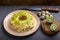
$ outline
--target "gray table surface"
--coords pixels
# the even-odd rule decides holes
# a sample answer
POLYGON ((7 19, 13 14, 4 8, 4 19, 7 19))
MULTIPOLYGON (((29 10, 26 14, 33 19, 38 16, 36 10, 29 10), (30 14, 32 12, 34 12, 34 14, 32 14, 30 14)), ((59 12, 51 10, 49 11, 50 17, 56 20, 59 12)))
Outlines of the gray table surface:
MULTIPOLYGON (((39 27, 39 28, 36 32, 31 35, 24 37, 16 37, 9 34, 4 30, 3 25, 3 21, 6 15, 13 11, 18 10, 21 8, 40 8, 42 6, 0 6, 0 40, 60 40, 60 32, 59 32, 56 34, 52 36, 50 36, 46 34, 43 32, 42 31, 40 27, 42 26, 39 27)), ((60 21, 60 13, 51 13, 54 17, 54 18, 58 20, 59 23, 60 21)), ((50 7, 55 7, 60 9, 60 6, 47 6, 50 7)), ((38 12, 36 11, 32 11, 36 13, 38 12)))

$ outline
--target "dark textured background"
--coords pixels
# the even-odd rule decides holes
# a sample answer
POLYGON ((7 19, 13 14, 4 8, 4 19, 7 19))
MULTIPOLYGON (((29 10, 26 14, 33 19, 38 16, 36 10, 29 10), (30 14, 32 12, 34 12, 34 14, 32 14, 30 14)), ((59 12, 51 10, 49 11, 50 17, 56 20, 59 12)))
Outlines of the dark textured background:
POLYGON ((51 6, 56 5, 60 5, 60 0, 0 0, 0 5, 4 5, 2 6, 8 5, 9 6, 13 5, 17 6, 15 5, 20 6, 37 6, 41 5, 39 6, 44 5, 53 5, 51 6))
MULTIPOLYGON (((4 30, 3 25, 3 21, 6 15, 13 11, 17 10, 21 8, 40 8, 42 6, 29 6, 31 7, 27 6, 0 6, 0 40, 60 40, 60 33, 59 31, 56 35, 50 36, 42 32, 41 27, 40 25, 39 29, 33 34, 25 37, 16 37, 9 34, 4 30)), ((60 13, 51 13, 54 17, 54 18, 58 20, 59 23, 60 21, 60 13)), ((51 7, 56 7, 60 9, 60 6, 48 6, 51 7)), ((32 11, 35 12, 37 14, 38 11, 32 11)))

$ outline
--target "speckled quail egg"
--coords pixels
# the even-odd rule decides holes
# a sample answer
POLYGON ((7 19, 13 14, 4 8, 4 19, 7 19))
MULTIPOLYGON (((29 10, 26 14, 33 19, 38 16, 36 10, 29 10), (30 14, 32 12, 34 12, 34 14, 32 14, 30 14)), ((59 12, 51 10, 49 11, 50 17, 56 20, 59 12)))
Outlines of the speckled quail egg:
POLYGON ((49 11, 44 12, 47 14, 45 15, 50 15, 49 11))
POLYGON ((44 16, 41 16, 40 19, 43 20, 47 17, 44 16))
POLYGON ((53 17, 53 15, 50 15, 50 17, 53 17))
POLYGON ((42 14, 41 12, 37 12, 39 13, 37 14, 39 17, 43 15, 42 14))

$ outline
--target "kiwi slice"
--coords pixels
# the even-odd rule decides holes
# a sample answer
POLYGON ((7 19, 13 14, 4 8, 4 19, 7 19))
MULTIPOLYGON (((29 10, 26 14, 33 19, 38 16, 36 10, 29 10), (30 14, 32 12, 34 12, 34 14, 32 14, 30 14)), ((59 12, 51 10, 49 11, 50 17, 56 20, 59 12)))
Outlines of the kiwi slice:
POLYGON ((46 20, 46 22, 51 23, 55 20, 54 19, 53 17, 47 17, 46 20))
POLYGON ((50 29, 51 31, 55 31, 57 29, 57 25, 55 24, 51 24, 50 29))

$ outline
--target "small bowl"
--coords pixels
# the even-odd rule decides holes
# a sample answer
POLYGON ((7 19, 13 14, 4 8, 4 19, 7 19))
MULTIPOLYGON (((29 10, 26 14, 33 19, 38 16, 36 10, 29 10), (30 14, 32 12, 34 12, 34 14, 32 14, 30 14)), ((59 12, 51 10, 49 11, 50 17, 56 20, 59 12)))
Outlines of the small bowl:
POLYGON ((37 32, 37 28, 38 29, 40 25, 40 21, 37 15, 34 13, 30 11, 26 10, 17 10, 15 11, 14 11, 8 14, 5 18, 3 22, 4 29, 10 34, 16 36, 26 36, 31 34, 35 32, 36 30, 37 32), (20 33, 19 31, 19 33, 15 31, 14 31, 9 27, 10 23, 10 21, 14 13, 19 12, 22 11, 26 11, 31 13, 31 15, 33 15, 35 19, 36 22, 34 27, 32 27, 34 28, 26 32, 20 33))

